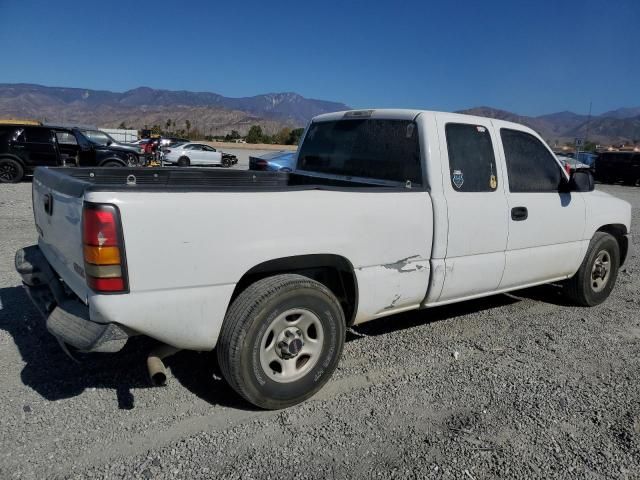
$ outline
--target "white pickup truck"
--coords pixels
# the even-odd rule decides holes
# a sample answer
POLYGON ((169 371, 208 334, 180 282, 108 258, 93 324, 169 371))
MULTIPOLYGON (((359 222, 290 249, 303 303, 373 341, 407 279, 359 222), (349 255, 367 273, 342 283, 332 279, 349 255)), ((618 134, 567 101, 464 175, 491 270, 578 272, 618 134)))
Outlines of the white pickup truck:
POLYGON ((589 172, 579 171, 569 176, 541 138, 527 127, 503 121, 456 114, 411 110, 362 110, 316 116, 305 131, 294 173, 237 171, 196 171, 178 168, 158 169, 43 168, 36 171, 33 183, 33 205, 39 242, 16 252, 16 267, 50 330, 64 346, 86 351, 115 351, 132 335, 147 335, 174 349, 216 350, 221 370, 228 383, 249 402, 267 409, 284 408, 309 398, 327 381, 338 363, 348 327, 407 310, 423 309, 551 282, 562 282, 564 291, 579 305, 592 306, 605 301, 615 284, 618 269, 630 252, 630 204, 596 190, 589 172))

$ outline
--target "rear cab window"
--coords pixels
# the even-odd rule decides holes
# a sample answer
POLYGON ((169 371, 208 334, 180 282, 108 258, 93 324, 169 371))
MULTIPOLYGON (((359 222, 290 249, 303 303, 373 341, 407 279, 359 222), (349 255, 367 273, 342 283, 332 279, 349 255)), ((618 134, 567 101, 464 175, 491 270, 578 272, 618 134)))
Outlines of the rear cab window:
POLYGON ((363 178, 384 183, 392 182, 404 185, 419 186, 423 184, 417 124, 413 120, 367 119, 358 118, 331 121, 315 122, 311 124, 300 148, 296 170, 306 172, 339 176, 363 178))
POLYGON ((449 159, 450 177, 451 184, 454 190, 460 192, 492 192, 497 189, 498 183, 495 156, 491 136, 487 127, 480 125, 456 123, 446 123, 445 132, 449 159))

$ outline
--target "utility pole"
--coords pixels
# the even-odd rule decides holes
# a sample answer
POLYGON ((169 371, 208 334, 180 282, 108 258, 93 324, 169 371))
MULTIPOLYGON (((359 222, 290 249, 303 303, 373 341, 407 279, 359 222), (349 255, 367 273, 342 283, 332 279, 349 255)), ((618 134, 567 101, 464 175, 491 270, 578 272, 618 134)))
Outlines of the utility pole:
POLYGON ((589 108, 588 118, 586 128, 585 140, 585 144, 588 142, 589 132, 591 118, 592 108, 592 101, 590 101, 589 108))

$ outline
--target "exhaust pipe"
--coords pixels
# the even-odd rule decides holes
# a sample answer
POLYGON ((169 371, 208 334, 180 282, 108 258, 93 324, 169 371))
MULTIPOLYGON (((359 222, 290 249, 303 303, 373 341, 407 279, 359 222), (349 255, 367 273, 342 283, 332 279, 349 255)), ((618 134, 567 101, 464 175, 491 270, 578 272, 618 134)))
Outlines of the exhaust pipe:
POLYGON ((163 362, 164 359, 180 351, 181 349, 165 344, 163 344, 151 351, 147 359, 147 367, 151 381, 154 386, 162 386, 166 385, 167 376, 166 372, 166 368, 163 362))

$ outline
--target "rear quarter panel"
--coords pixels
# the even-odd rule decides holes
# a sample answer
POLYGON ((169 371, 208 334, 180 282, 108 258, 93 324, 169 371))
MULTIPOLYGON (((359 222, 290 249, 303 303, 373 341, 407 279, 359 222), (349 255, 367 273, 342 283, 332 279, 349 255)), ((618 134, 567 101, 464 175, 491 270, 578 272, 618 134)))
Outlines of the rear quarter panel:
POLYGON ((369 192, 305 190, 268 192, 204 192, 182 193, 152 192, 88 193, 88 201, 114 203, 121 209, 131 294, 110 297, 96 296, 89 302, 104 321, 116 321, 173 345, 195 349, 213 348, 235 285, 246 272, 256 265, 272 259, 307 254, 331 254, 343 256, 353 265, 358 285, 359 300, 356 323, 419 306, 425 295, 429 279, 431 244, 433 233, 432 207, 429 195, 422 191, 369 192))

